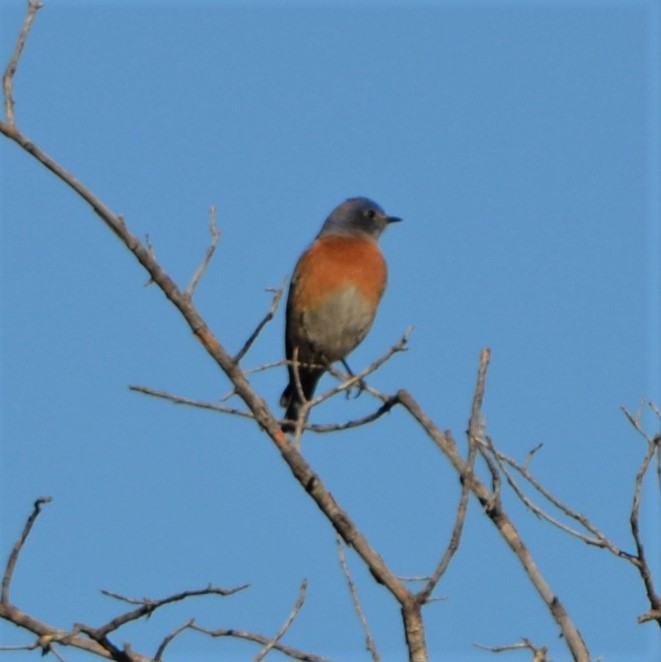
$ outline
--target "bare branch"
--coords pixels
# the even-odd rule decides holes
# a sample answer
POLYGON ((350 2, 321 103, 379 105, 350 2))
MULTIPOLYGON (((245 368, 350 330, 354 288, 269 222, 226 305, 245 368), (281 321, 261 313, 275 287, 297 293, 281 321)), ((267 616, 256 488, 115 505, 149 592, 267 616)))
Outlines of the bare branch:
POLYGON ((351 576, 345 556, 344 549, 344 544, 340 536, 336 534, 336 541, 339 561, 349 589, 353 605, 364 632, 366 640, 366 648, 370 654, 373 662, 379 662, 380 658, 375 642, 371 634, 368 623, 359 601, 357 590, 351 576))
POLYGON ((274 295, 269 310, 260 322, 239 351, 234 357, 233 359, 236 363, 240 362, 249 350, 263 329, 274 317, 282 298, 286 281, 285 281, 276 289, 270 288, 266 290, 274 293, 274 295))
POLYGON ((484 397, 486 381, 486 376, 491 354, 489 348, 484 348, 481 352, 476 386, 472 402, 471 413, 469 424, 469 436, 475 439, 483 436, 483 432, 484 424, 482 418, 482 406, 484 397))
POLYGON ((180 626, 176 628, 165 637, 159 646, 156 653, 154 657, 154 662, 159 662, 162 658, 162 656, 166 648, 173 639, 185 630, 190 628, 195 623, 195 619, 191 619, 180 626))
POLYGON ((523 468, 527 469, 535 454, 543 447, 543 443, 540 442, 528 452, 522 464, 523 468))
POLYGON ((13 52, 6 69, 3 78, 3 86, 5 105, 5 115, 8 126, 13 128, 15 125, 15 104, 13 96, 13 82, 18 66, 19 61, 34 20, 39 9, 43 7, 42 3, 35 0, 28 0, 28 10, 13 52))
POLYGON ((253 659, 253 662, 260 662, 263 660, 282 638, 294 621, 299 613, 304 603, 307 589, 307 579, 304 579, 301 584, 298 597, 292 610, 280 629, 276 634, 262 649, 253 659))
MULTIPOLYGON (((473 475, 470 484, 470 489, 484 508, 485 512, 519 561, 554 619, 560 627, 566 642, 575 660, 579 662, 589 662, 590 655, 581 635, 569 616, 557 595, 553 592, 537 566, 523 541, 514 524, 505 511, 499 499, 481 482, 477 476, 473 475)), ((451 435, 444 434, 424 412, 419 405, 407 391, 399 390, 398 395, 400 403, 421 426, 448 459, 459 475, 468 475, 467 463, 463 460, 451 435)))
POLYGON ((251 412, 209 402, 196 400, 143 386, 139 385, 130 385, 129 390, 169 401, 175 404, 184 405, 207 410, 215 411, 221 413, 233 415, 251 419, 255 418, 251 412))
POLYGON ((3 578, 2 598, 0 600, 0 617, 39 636, 36 643, 25 649, 33 649, 40 648, 44 654, 52 652, 59 658, 53 647, 57 643, 78 648, 107 658, 126 662, 127 658, 122 653, 107 642, 100 643, 77 636, 81 630, 75 629, 71 632, 67 632, 41 621, 27 614, 10 603, 9 598, 9 591, 10 585, 20 553, 41 510, 42 505, 51 502, 51 497, 42 497, 35 501, 33 511, 27 520, 20 537, 15 544, 10 554, 3 578))
POLYGON ((434 572, 425 585, 415 597, 423 604, 430 601, 430 596, 440 579, 447 570, 452 559, 459 547, 467 512, 471 476, 477 452, 477 447, 472 444, 469 450, 469 456, 466 463, 468 473, 461 477, 462 487, 459 504, 456 511, 454 524, 448 545, 434 572))
POLYGON ((300 404, 297 413, 297 419, 295 422, 293 438, 295 448, 300 452, 301 444, 301 437, 304 425, 308 417, 309 411, 312 405, 303 392, 302 384, 299 371, 301 364, 298 359, 299 357, 299 347, 295 345, 292 355, 292 363, 294 383, 297 399, 300 404))
POLYGON ((496 646, 489 646, 476 643, 475 647, 491 652, 496 653, 507 652, 515 650, 530 650, 533 654, 532 662, 551 662, 551 659, 547 657, 547 646, 540 647, 535 645, 528 638, 522 638, 521 642, 496 646))
MULTIPOLYGON (((6 652, 7 651, 30 651, 35 650, 38 648, 42 648, 42 653, 44 650, 39 640, 37 640, 30 644, 24 645, 0 645, 0 651, 6 652)), ((47 649, 45 652, 49 652, 47 649)))
MULTIPOLYGON (((642 412, 646 404, 645 400, 635 414, 622 407, 623 412, 633 427, 647 442, 648 448, 635 478, 634 492, 630 518, 630 525, 636 549, 636 555, 626 552, 617 546, 584 515, 570 508, 547 489, 528 471, 529 460, 540 448, 541 444, 531 450, 522 464, 518 463, 497 449, 487 436, 486 445, 506 477, 508 482, 518 497, 534 514, 567 533, 590 545, 606 549, 615 555, 628 561, 636 567, 642 579, 651 609, 645 616, 661 612, 661 598, 655 590, 653 578, 646 556, 639 528, 639 516, 642 484, 654 457, 659 451, 659 441, 661 437, 653 437, 646 432, 641 423, 642 412), (518 473, 545 499, 567 517, 579 524, 589 535, 585 534, 558 520, 534 503, 517 483, 509 471, 508 466, 512 468, 518 473)), ((653 618, 645 618, 645 620, 656 620, 661 626, 661 619, 653 618)))
POLYGON ((636 565, 637 561, 635 557, 622 550, 611 541, 583 514, 572 509, 555 496, 536 479, 529 471, 527 467, 530 457, 542 446, 539 445, 529 452, 523 463, 518 463, 510 457, 497 449, 489 437, 485 437, 485 446, 490 452, 506 478, 508 483, 522 503, 537 516, 570 535, 592 546, 607 549, 617 556, 628 560, 636 565), (512 468, 518 473, 545 499, 554 507, 561 511, 564 515, 578 523, 591 535, 587 535, 571 527, 549 514, 535 503, 523 490, 516 481, 509 470, 508 466, 512 468))
MULTIPOLYGON (((202 589, 184 591, 158 600, 152 600, 148 598, 131 598, 118 593, 104 589, 100 590, 102 594, 122 602, 134 605, 138 605, 146 611, 143 615, 151 613, 162 606, 183 600, 192 597, 196 597, 210 595, 218 595, 224 597, 229 596, 249 588, 250 584, 244 584, 236 587, 228 589, 217 587, 210 585, 202 589)), ((118 629, 115 626, 111 629, 118 629)))
MULTIPOLYGON (((647 559, 639 527, 639 516, 643 481, 654 457, 661 452, 661 433, 652 438, 644 434, 643 435, 648 441, 648 448, 635 478, 634 493, 630 517, 630 525, 637 552, 637 568, 642 579, 651 608, 651 613, 661 614, 661 596, 655 592, 653 577, 647 559)), ((661 615, 655 619, 661 628, 661 615)), ((632 422, 636 428, 640 431, 639 427, 632 422)))
POLYGON ((388 396, 388 399, 376 410, 372 413, 358 419, 348 421, 344 423, 334 424, 306 424, 305 429, 313 432, 320 433, 336 432, 359 427, 374 422, 390 411, 398 403, 398 399, 395 394, 394 396, 388 396))
POLYGON ((479 446, 478 440, 484 433, 482 410, 486 381, 486 375, 490 358, 490 349, 484 348, 481 354, 477 381, 472 403, 470 421, 467 433, 469 450, 467 459, 462 473, 460 477, 462 486, 460 499, 455 516, 455 520, 449 543, 434 572, 426 584, 415 597, 423 604, 429 601, 429 597, 440 579, 446 571, 459 546, 467 512, 468 500, 475 461, 479 446))
MULTIPOLYGON (((146 598, 133 598, 103 589, 102 594, 131 605, 138 605, 137 609, 121 615, 98 628, 78 623, 69 633, 29 616, 8 602, 8 587, 5 591, 5 600, 0 603, 0 617, 37 635, 37 640, 30 644, 18 646, 0 646, 0 651, 41 649, 43 654, 51 653, 60 660, 64 660, 55 649, 55 644, 75 647, 104 658, 121 662, 151 662, 151 658, 140 655, 127 644, 120 648, 116 646, 108 639, 107 635, 130 622, 149 615, 160 607, 189 598, 210 595, 228 596, 244 589, 249 585, 226 589, 210 585, 202 589, 185 591, 157 600, 146 598)), ((164 638, 157 651, 155 660, 161 660, 164 650, 173 639, 188 628, 216 636, 233 636, 251 640, 280 651, 293 658, 307 662, 329 662, 322 658, 280 644, 272 639, 258 635, 235 630, 213 632, 197 627, 193 618, 171 632, 164 638)), ((33 512, 28 519, 22 533, 11 554, 5 574, 5 586, 9 586, 18 557, 43 504, 50 502, 49 496, 36 500, 33 512)), ((300 609, 304 595, 305 581, 301 588, 301 596, 288 620, 276 637, 281 637, 289 626, 300 609)))
MULTIPOLYGON (((168 604, 181 601, 187 598, 208 595, 228 596, 245 589, 249 586, 247 584, 231 589, 226 589, 210 586, 204 589, 184 591, 158 600, 152 600, 148 598, 137 599, 131 598, 102 589, 103 594, 126 603, 140 605, 137 609, 120 615, 99 627, 95 628, 85 624, 75 624, 75 631, 85 634, 109 652, 113 659, 123 660, 128 658, 122 657, 123 652, 110 642, 108 635, 126 624, 152 614, 156 610, 168 604)), ((124 654, 126 650, 126 644, 124 654)))
MULTIPOLYGON (((269 362, 253 368, 244 369, 242 373, 246 376, 257 373, 262 372, 288 364, 285 358, 277 361, 269 362)), ((236 389, 232 389, 218 399, 221 402, 225 402, 233 397, 237 395, 236 389)))
POLYGON ((10 586, 19 556, 35 522, 41 512, 42 505, 52 502, 52 497, 40 497, 34 503, 33 510, 26 522, 19 538, 14 545, 9 557, 5 570, 2 583, 2 591, 0 599, 0 603, 4 605, 9 603, 9 592, 10 586))
POLYGON ((644 429, 641 421, 644 410, 647 404, 654 410, 655 408, 653 404, 643 399, 635 414, 630 411, 627 407, 623 406, 620 408, 634 429, 650 444, 652 443, 652 439, 644 429))
MULTIPOLYGON (((263 635, 256 633, 243 630, 220 628, 214 630, 202 627, 196 624, 191 624, 188 629, 216 638, 229 637, 240 639, 264 645, 267 645, 271 640, 263 635)), ((331 662, 325 658, 284 645, 278 642, 272 648, 278 651, 293 659, 299 660, 302 662, 331 662)))
POLYGON ((203 259, 183 294, 184 297, 191 299, 193 295, 194 291, 205 272, 213 256, 220 237, 220 233, 216 224, 216 208, 212 205, 209 212, 209 222, 211 238, 210 243, 203 259))
POLYGON ((637 623, 642 624, 654 620, 661 621, 661 610, 657 609, 655 610, 651 610, 637 617, 637 623))
MULTIPOLYGON (((130 385, 129 390, 169 401, 175 404, 189 406, 196 408, 213 411, 220 413, 254 419, 253 415, 248 411, 226 406, 212 402, 193 399, 141 385, 130 385)), ((305 424, 302 429, 318 433, 324 433, 335 432, 355 428, 366 425, 377 420, 392 409, 398 402, 396 395, 390 397, 383 405, 373 412, 361 418, 337 424, 305 424)), ((282 365, 282 361, 261 367, 265 369, 282 365)), ((233 390, 221 399, 221 402, 236 394, 233 390)), ((247 375, 252 371, 246 371, 247 375)), ((256 368, 253 372, 260 369, 256 368)))

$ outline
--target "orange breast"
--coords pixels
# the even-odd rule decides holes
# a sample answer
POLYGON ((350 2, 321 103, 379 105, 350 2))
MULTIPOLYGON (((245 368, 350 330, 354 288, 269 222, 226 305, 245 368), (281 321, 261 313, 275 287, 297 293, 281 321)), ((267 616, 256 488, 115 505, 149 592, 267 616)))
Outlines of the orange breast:
POLYGON ((376 242, 368 238, 356 238, 340 236, 327 236, 317 240, 300 259, 294 274, 293 293, 298 309, 310 309, 316 307, 323 299, 348 285, 355 287, 369 305, 376 307, 384 291, 387 279, 386 263, 376 242))

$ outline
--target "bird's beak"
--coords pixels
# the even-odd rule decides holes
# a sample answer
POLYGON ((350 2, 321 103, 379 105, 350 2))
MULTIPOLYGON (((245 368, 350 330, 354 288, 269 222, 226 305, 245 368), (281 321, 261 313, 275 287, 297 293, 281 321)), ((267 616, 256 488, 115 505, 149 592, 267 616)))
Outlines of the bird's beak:
POLYGON ((386 219, 386 223, 388 224, 392 223, 401 222, 403 219, 399 217, 389 216, 387 216, 386 219))

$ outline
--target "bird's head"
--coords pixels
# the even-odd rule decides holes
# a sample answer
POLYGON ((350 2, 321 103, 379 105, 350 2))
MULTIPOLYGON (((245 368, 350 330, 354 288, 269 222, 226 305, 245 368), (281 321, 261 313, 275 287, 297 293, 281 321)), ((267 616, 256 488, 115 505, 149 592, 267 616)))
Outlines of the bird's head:
POLYGON ((366 235, 374 239, 378 239, 388 224, 401 221, 399 217, 388 216, 378 204, 365 197, 355 197, 347 200, 336 207, 327 218, 322 227, 319 236, 323 236, 335 234, 361 234, 366 235))

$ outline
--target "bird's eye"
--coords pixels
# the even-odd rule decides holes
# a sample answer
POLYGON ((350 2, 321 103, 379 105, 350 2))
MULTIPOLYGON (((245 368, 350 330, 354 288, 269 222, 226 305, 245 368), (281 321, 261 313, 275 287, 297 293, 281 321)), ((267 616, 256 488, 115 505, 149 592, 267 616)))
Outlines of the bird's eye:
POLYGON ((371 219, 373 219, 374 218, 376 214, 374 210, 370 209, 366 212, 366 216, 371 219))

